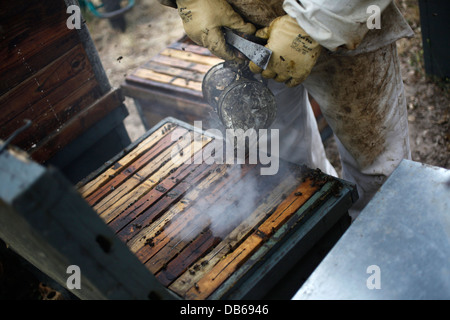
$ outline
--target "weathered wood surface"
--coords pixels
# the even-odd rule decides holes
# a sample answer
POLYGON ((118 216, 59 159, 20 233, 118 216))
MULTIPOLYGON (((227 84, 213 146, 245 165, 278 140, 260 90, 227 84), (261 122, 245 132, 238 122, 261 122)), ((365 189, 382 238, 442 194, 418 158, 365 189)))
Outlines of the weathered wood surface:
MULTIPOLYGON (((78 113, 69 118, 55 131, 47 134, 47 136, 42 138, 39 144, 39 148, 33 149, 29 151, 31 156, 34 160, 42 163, 53 156, 65 146, 67 145, 96 124, 110 113, 121 105, 124 99, 120 90, 116 89, 112 90, 93 102, 78 113)), ((82 95, 79 99, 85 103, 87 95, 82 95)), ((81 92, 77 92, 77 98, 79 93, 81 92)))
POLYGON ((260 172, 261 164, 225 164, 211 161, 214 147, 213 138, 205 134, 194 133, 189 126, 170 121, 162 123, 151 131, 127 154, 111 163, 84 185, 79 185, 79 191, 113 231, 164 286, 184 299, 206 299, 218 288, 287 222, 291 225, 302 223, 304 216, 323 201, 332 195, 333 188, 324 188, 325 184, 337 187, 341 183, 315 170, 282 162, 279 171, 275 176, 262 176, 260 172), (310 200, 311 210, 303 210, 304 214, 297 213, 310 200), (200 154, 206 155, 202 162, 194 161, 200 154), (297 214, 295 221, 290 221, 297 214))
POLYGON ((129 88, 134 85, 138 85, 147 89, 149 93, 158 96, 158 92, 170 92, 175 97, 186 98, 198 102, 202 102, 202 81, 205 74, 211 67, 223 61, 223 60, 214 56, 206 49, 195 45, 186 39, 181 39, 166 48, 148 62, 142 65, 131 74, 126 77, 126 81, 122 86, 127 94, 129 88))
POLYGON ((0 44, 0 54, 2 58, 2 63, 0 66, 0 95, 2 95, 38 72, 43 66, 47 66, 53 61, 60 57, 78 44, 77 33, 67 28, 65 24, 65 20, 61 13, 66 11, 66 6, 64 1, 55 1, 52 6, 46 6, 42 1, 24 1, 2 2, 2 9, 0 12, 0 20, 3 26, 2 33, 2 40, 0 44))
MULTIPOLYGON (((35 0, 19 0, 9 3, 3 3, 0 15, 2 25, 0 49, 2 60, 0 67, 0 139, 5 140, 28 119, 32 121, 32 126, 16 138, 13 143, 31 154, 33 159, 41 163, 46 162, 96 124, 113 110, 123 106, 123 97, 116 91, 110 91, 110 87, 99 73, 102 68, 87 49, 90 45, 90 39, 82 38, 79 34, 86 33, 84 24, 81 30, 67 28, 66 21, 69 16, 66 11, 67 7, 65 1, 48 2, 35 0)), ((90 144, 83 141, 79 141, 80 144, 90 144)))
POLYGON ((73 186, 56 170, 49 170, 30 160, 25 155, 6 150, 0 154, 0 236, 11 248, 38 268, 65 287, 68 277, 67 268, 72 265, 80 267, 81 288, 71 290, 75 295, 83 299, 172 299, 176 297, 165 289, 114 234, 79 194, 73 186))
POLYGON ((202 88, 202 80, 207 71, 213 66, 224 61, 212 55, 207 49, 196 45, 185 37, 170 45, 126 77, 125 81, 121 86, 125 95, 135 98, 138 103, 138 108, 148 130, 161 120, 167 117, 173 117, 191 124, 196 120, 207 120, 213 110, 203 99, 202 88))

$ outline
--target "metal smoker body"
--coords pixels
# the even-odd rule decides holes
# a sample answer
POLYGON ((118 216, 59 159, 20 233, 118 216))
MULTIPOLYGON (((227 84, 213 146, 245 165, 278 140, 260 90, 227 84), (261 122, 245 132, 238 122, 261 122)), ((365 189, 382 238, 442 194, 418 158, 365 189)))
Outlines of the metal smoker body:
POLYGON ((257 80, 253 75, 246 64, 238 64, 231 62, 223 62, 210 69, 205 76, 202 85, 203 96, 209 104, 213 107, 221 121, 227 129, 242 129, 246 131, 249 129, 267 129, 275 119, 277 110, 276 106, 275 97, 265 84, 263 80, 257 80))

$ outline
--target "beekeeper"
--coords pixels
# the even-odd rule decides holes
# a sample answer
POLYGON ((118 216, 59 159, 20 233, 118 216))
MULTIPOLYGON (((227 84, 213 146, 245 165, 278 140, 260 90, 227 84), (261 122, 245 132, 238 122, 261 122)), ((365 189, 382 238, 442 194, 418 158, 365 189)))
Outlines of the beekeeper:
POLYGON ((308 93, 317 101, 325 118, 335 135, 342 165, 342 178, 356 184, 360 198, 351 210, 350 215, 355 218, 403 158, 410 158, 406 102, 395 41, 401 38, 413 36, 413 32, 391 0, 283 0, 176 0, 176 4, 170 0, 159 0, 162 4, 177 7, 186 33, 194 42, 207 48, 216 55, 226 60, 236 59, 235 53, 225 42, 221 27, 227 27, 242 32, 256 35, 268 39, 267 47, 273 51, 267 70, 262 70, 250 62, 251 71, 270 79, 269 86, 277 100, 277 118, 271 128, 280 130, 280 156, 292 162, 303 163, 337 177, 336 171, 327 159, 315 119, 308 98, 308 93))

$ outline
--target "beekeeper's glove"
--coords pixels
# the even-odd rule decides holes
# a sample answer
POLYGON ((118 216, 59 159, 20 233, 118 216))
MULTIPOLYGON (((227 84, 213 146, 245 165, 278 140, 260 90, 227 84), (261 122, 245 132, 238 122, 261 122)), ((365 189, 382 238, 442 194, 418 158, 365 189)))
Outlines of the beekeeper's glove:
POLYGON ((240 15, 224 0, 177 0, 178 13, 182 19, 184 28, 187 35, 197 44, 207 48, 215 55, 226 60, 235 60, 236 58, 232 48, 226 45, 224 34, 221 28, 226 27, 241 32, 253 35, 256 29, 251 23, 246 23, 240 15))
POLYGON ((288 87, 293 87, 298 85, 304 81, 310 73, 318 58, 321 52, 321 46, 306 33, 298 24, 295 19, 287 15, 285 15, 273 20, 269 26, 256 32, 256 36, 263 38, 268 40, 266 47, 273 51, 268 67, 264 71, 250 61, 250 69, 255 73, 262 73, 262 77, 273 79, 279 82, 285 82, 288 87))

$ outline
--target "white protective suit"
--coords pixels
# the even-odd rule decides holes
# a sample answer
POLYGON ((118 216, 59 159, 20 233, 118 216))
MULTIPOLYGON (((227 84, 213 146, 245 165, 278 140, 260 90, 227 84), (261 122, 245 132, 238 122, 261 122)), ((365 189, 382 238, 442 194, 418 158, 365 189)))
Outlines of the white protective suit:
POLYGON ((326 48, 303 85, 293 88, 286 88, 281 84, 272 82, 271 87, 277 98, 279 117, 273 127, 280 129, 281 156, 293 161, 305 163, 312 167, 318 167, 328 174, 336 175, 325 154, 309 103, 308 99, 298 100, 298 95, 306 96, 306 90, 316 99, 325 118, 335 134, 341 159, 343 179, 356 183, 360 198, 349 213, 354 219, 373 196, 382 184, 404 158, 410 159, 409 139, 405 96, 395 41, 403 37, 413 36, 413 32, 392 2, 384 0, 366 1, 342 0, 338 1, 316 0, 285 0, 283 7, 287 14, 296 19, 300 26, 314 39, 326 48), (367 7, 376 4, 382 10, 381 21, 381 29, 369 30, 366 23, 371 14, 367 12, 367 7))
MULTIPOLYGON (((413 32, 391 0, 284 0, 281 11, 281 0, 227 0, 239 14, 259 27, 267 26, 273 18, 287 13, 315 40, 324 48, 318 60, 307 79, 299 86, 290 89, 282 83, 269 80, 269 87, 276 96, 278 108, 277 118, 272 127, 280 130, 280 157, 290 161, 305 164, 313 168, 319 168, 326 173, 337 176, 336 172, 326 157, 324 149, 308 97, 308 91, 320 105, 322 113, 335 134, 341 159, 343 179, 353 182, 358 186, 359 199, 349 213, 354 219, 404 157, 410 159, 409 137, 408 133, 406 103, 395 41, 401 38, 413 36, 413 32), (381 28, 369 30, 367 22, 373 13, 367 9, 375 4, 381 11, 381 28), (271 12, 266 20, 262 19, 261 12, 271 12)), ((175 6, 171 0, 159 0, 164 4, 175 6)))

